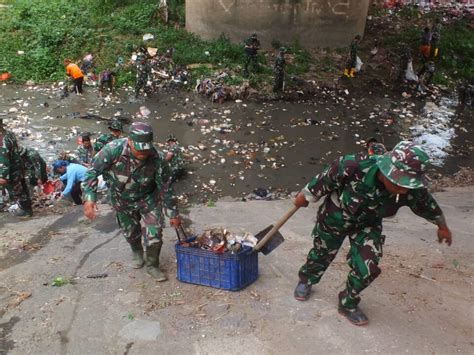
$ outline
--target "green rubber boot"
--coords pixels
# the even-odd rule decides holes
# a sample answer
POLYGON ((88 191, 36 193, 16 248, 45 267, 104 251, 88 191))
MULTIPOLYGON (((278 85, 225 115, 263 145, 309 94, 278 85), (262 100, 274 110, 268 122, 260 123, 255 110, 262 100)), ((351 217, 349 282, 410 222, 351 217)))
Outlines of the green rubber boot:
POLYGON ((159 257, 161 249, 163 243, 159 242, 151 245, 147 247, 146 254, 146 265, 147 273, 160 282, 167 280, 167 276, 159 269, 159 257))
POLYGON ((139 269, 143 267, 145 263, 144 257, 144 253, 141 241, 139 241, 139 242, 131 244, 130 245, 132 250, 133 256, 132 267, 135 269, 139 269))

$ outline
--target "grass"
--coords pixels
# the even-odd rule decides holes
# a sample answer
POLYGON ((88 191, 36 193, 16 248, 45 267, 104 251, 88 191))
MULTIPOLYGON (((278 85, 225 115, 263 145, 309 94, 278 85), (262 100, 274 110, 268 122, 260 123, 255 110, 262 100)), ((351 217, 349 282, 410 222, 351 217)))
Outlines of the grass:
MULTIPOLYGON (((133 51, 143 44, 142 39, 143 34, 152 33, 155 39, 145 44, 151 47, 157 47, 159 54, 174 47, 173 60, 177 65, 186 66, 192 65, 191 76, 193 85, 197 79, 210 76, 219 71, 226 71, 230 74, 225 80, 226 84, 238 85, 244 82, 242 69, 245 58, 242 44, 233 43, 224 35, 213 41, 206 41, 184 30, 184 0, 169 0, 170 23, 164 24, 157 0, 76 0, 72 7, 70 0, 0 0, 13 6, 0 10, 0 72, 11 72, 13 82, 22 83, 31 80, 40 83, 57 81, 65 79, 63 59, 68 57, 77 62, 89 52, 94 55, 98 71, 114 67, 121 56, 127 64, 133 51)), ((441 57, 435 82, 444 82, 446 76, 459 80, 473 79, 474 58, 473 53, 474 33, 466 20, 443 27, 440 46, 441 57)), ((432 19, 438 15, 432 12, 421 17, 416 10, 407 8, 391 19, 404 24, 401 30, 388 31, 375 34, 383 39, 384 45, 395 54, 402 43, 408 43, 416 54, 423 25, 427 19, 432 19)), ((294 60, 285 67, 287 76, 301 76, 309 71, 314 63, 318 71, 335 72, 337 64, 329 55, 315 60, 298 42, 286 44, 274 39, 271 44, 275 50, 284 45, 294 60)), ((249 77, 250 85, 258 89, 273 82, 273 58, 262 54, 258 55, 260 64, 258 74, 249 77)), ((118 85, 131 84, 135 81, 134 69, 131 65, 125 65, 119 72, 118 85)), ((372 16, 379 16, 383 19, 387 14, 387 10, 373 10, 372 16)), ((344 56, 347 52, 347 46, 333 51, 344 56)))

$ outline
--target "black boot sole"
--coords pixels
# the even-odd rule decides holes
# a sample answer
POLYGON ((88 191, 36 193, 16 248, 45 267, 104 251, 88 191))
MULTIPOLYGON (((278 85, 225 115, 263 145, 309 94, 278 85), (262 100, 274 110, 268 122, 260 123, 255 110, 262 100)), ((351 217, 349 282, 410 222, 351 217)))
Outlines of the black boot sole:
POLYGON ((348 314, 348 311, 342 308, 343 307, 338 307, 338 313, 341 315, 353 325, 358 326, 364 326, 368 324, 369 322, 369 320, 368 319, 355 322, 348 314))

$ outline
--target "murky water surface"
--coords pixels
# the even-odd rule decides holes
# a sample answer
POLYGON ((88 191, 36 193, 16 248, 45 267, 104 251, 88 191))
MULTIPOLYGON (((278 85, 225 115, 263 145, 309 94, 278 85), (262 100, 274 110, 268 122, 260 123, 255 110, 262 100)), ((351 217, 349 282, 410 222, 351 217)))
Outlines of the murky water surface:
POLYGON ((26 146, 35 147, 51 164, 60 150, 75 150, 78 133, 86 131, 94 133, 94 138, 107 130, 106 122, 98 117, 109 119, 113 116, 129 117, 133 121, 145 120, 154 126, 156 144, 162 144, 168 134, 174 133, 184 147, 190 163, 190 174, 179 184, 178 189, 193 201, 203 201, 220 196, 244 196, 258 188, 297 191, 327 163, 340 155, 363 150, 365 138, 375 137, 390 149, 402 138, 410 138, 425 145, 439 171, 448 174, 456 172, 460 166, 474 167, 472 153, 472 111, 459 108, 456 101, 446 98, 426 103, 406 100, 398 95, 391 97, 376 92, 355 96, 348 92, 324 90, 310 102, 283 102, 275 101, 263 103, 231 102, 220 105, 192 93, 161 93, 151 98, 133 99, 131 92, 123 91, 114 98, 100 99, 95 88, 87 88, 84 96, 71 95, 61 100, 58 87, 21 87, 0 85, 0 113, 26 146), (139 113, 143 105, 151 112, 146 118, 139 113))

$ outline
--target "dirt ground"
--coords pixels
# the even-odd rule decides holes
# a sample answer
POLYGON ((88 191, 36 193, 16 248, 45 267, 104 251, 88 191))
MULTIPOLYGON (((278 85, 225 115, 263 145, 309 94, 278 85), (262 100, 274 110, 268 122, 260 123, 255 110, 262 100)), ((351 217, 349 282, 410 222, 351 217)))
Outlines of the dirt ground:
MULTIPOLYGON (((129 247, 118 231, 112 212, 107 205, 100 205, 100 217, 94 223, 84 219, 80 208, 72 207, 63 214, 48 213, 22 222, 11 220, 1 227, 0 298, 0 353, 23 354, 271 354, 347 354, 360 353, 401 354, 469 354, 474 351, 473 292, 474 271, 472 219, 474 188, 468 187, 459 189, 450 188, 435 195, 445 212, 454 235, 454 244, 450 247, 437 244, 435 227, 404 209, 394 218, 385 221, 384 230, 387 237, 382 264, 383 273, 363 294, 362 306, 372 322, 366 327, 354 327, 336 313, 337 294, 343 287, 348 270, 344 258, 348 249, 347 242, 307 302, 298 302, 293 297, 298 269, 311 245, 310 233, 318 205, 300 211, 281 230, 287 241, 268 256, 259 255, 259 279, 239 293, 183 283, 176 280, 175 235, 171 229, 166 229, 162 265, 171 279, 164 283, 156 283, 142 270, 131 270, 129 247), (67 281, 62 287, 53 287, 52 283, 58 276, 67 281)), ((218 226, 255 232, 274 222, 291 206, 291 200, 238 202, 224 199, 217 202, 216 208, 199 205, 186 210, 189 229, 199 232, 206 228, 218 226)))

